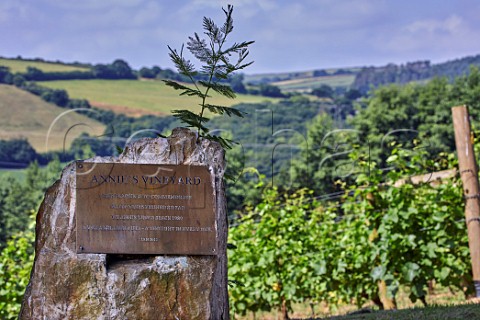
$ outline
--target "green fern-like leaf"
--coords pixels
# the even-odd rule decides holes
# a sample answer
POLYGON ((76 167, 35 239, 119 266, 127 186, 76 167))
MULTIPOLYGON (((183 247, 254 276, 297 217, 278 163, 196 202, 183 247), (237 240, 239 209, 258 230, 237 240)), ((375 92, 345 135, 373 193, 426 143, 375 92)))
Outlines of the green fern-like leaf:
POLYGON ((200 39, 199 35, 195 32, 194 37, 189 37, 189 41, 187 43, 187 49, 200 61, 205 63, 209 63, 212 59, 213 52, 209 47, 208 49, 207 43, 204 39, 200 39))
POLYGON ((249 48, 247 47, 255 42, 253 41, 247 41, 239 43, 234 43, 231 47, 222 51, 222 54, 226 54, 229 55, 233 53, 238 53, 244 51, 242 50, 249 48))
POLYGON ((183 85, 177 82, 169 80, 163 80, 164 83, 168 86, 172 87, 176 90, 184 90, 179 94, 182 95, 193 96, 197 96, 201 98, 205 98, 208 97, 204 95, 201 91, 197 89, 193 89, 183 85))
POLYGON ((218 136, 207 134, 203 136, 205 137, 204 138, 210 139, 209 140, 218 142, 224 149, 232 149, 233 145, 238 143, 235 142, 235 141, 218 136))
POLYGON ((226 20, 224 24, 221 29, 222 32, 227 35, 233 31, 233 20, 232 16, 233 12, 233 7, 232 5, 228 5, 226 10, 222 8, 226 16, 226 20))
POLYGON ((215 105, 207 104, 206 106, 209 111, 213 113, 222 115, 225 114, 230 117, 233 115, 236 116, 244 118, 245 113, 239 110, 232 107, 228 107, 215 105))
POLYGON ((212 39, 213 39, 215 43, 219 44, 221 42, 225 35, 225 33, 221 31, 212 19, 205 17, 204 16, 203 22, 203 26, 206 31, 207 36, 212 39))
POLYGON ((209 120, 210 119, 196 114, 188 110, 173 110, 172 112, 174 117, 178 118, 179 119, 183 122, 189 125, 189 127, 193 127, 198 129, 202 132, 208 133, 209 129, 208 128, 204 126, 204 123, 208 122, 209 120))
POLYGON ((168 46, 169 51, 170 51, 169 55, 172 61, 175 65, 179 73, 180 73, 189 77, 193 77, 197 75, 197 73, 194 66, 190 61, 185 59, 183 56, 183 45, 180 53, 173 49, 168 46))
POLYGON ((188 38, 187 49, 202 64, 197 71, 193 63, 186 59, 183 55, 183 45, 180 52, 169 47, 169 55, 178 72, 188 77, 191 83, 190 87, 171 80, 164 80, 165 84, 180 92, 180 96, 192 96, 197 97, 201 100, 199 104, 201 109, 198 115, 188 110, 172 110, 173 115, 188 126, 198 129, 199 135, 211 140, 216 141, 225 149, 231 149, 233 141, 221 137, 208 134, 209 130, 206 123, 210 120, 203 115, 206 110, 214 114, 243 117, 243 113, 237 109, 214 105, 207 103, 207 99, 210 98, 209 91, 214 91, 221 95, 232 99, 236 97, 235 93, 229 85, 225 84, 230 74, 243 69, 254 62, 244 62, 248 54, 248 47, 255 41, 247 41, 236 43, 228 47, 226 43, 228 35, 233 31, 233 6, 228 5, 226 9, 221 8, 225 14, 225 23, 220 28, 212 19, 204 17, 203 22, 204 33, 208 38, 202 39, 198 33, 188 38), (199 74, 203 75, 201 81, 197 78, 199 74), (238 56, 235 63, 234 55, 238 56))
POLYGON ((229 98, 234 99, 236 96, 234 92, 229 85, 223 85, 215 82, 211 82, 199 81, 200 84, 206 87, 208 87, 224 96, 229 98))

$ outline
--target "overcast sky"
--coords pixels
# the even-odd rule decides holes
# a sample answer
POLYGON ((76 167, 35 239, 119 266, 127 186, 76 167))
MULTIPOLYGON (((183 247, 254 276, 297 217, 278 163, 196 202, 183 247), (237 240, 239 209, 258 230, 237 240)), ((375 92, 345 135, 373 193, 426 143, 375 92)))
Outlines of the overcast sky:
POLYGON ((255 40, 255 44, 251 47, 250 54, 255 63, 244 72, 249 74, 372 65, 378 66, 390 63, 404 63, 409 61, 430 60, 435 63, 480 53, 480 1, 474 0, 251 0, 0 0, 0 56, 9 57, 21 56, 29 58, 40 57, 48 60, 75 61, 94 63, 108 63, 118 58, 124 59, 133 67, 137 69, 143 66, 173 67, 168 57, 167 44, 177 49, 194 32, 202 31, 202 16, 209 16, 222 25, 224 15, 221 8, 229 3, 234 5, 234 32, 232 41, 255 40))

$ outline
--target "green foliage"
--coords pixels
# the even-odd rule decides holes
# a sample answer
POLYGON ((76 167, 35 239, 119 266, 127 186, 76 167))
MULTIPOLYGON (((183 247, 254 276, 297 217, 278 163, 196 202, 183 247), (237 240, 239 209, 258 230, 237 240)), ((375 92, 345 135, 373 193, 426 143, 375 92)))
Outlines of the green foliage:
MULTIPOLYGON (((280 88, 274 85, 266 84, 260 84, 258 91, 258 94, 268 97, 273 97, 282 98, 286 96, 281 92, 280 88)), ((253 94, 256 92, 254 91, 250 92, 253 94)))
POLYGON ((308 192, 304 190, 299 191, 291 196, 278 194, 280 193, 274 188, 265 190, 262 202, 252 211, 240 219, 239 225, 231 230, 229 242, 236 248, 232 250, 229 260, 229 278, 242 285, 237 285, 230 289, 234 311, 243 314, 248 310, 254 311, 267 310, 284 305, 290 309, 292 302, 302 301, 310 297, 311 291, 307 289, 311 281, 310 276, 315 266, 311 264, 310 258, 315 248, 312 236, 311 228, 317 229, 316 220, 308 217, 308 210, 314 205, 305 201, 308 192))
POLYGON ((372 92, 371 96, 363 101, 366 107, 359 110, 358 114, 352 119, 351 123, 358 132, 358 139, 370 147, 372 160, 377 161, 380 167, 386 167, 385 161, 389 154, 387 146, 389 142, 395 141, 407 148, 412 148, 414 139, 420 141, 431 159, 441 152, 455 152, 455 146, 451 113, 451 107, 461 105, 468 105, 474 123, 480 119, 479 99, 480 95, 480 71, 476 68, 472 68, 469 75, 459 77, 451 84, 444 78, 437 78, 424 85, 410 84, 404 86, 392 85, 385 87, 381 87, 372 92))
POLYGON ((386 282, 389 296, 393 298, 401 285, 410 288, 410 300, 424 299, 427 292, 427 282, 433 279, 442 286, 466 290, 465 283, 471 280, 466 228, 464 220, 464 202, 459 176, 433 185, 429 182, 417 184, 410 183, 407 177, 455 166, 454 155, 441 155, 435 160, 429 160, 421 150, 404 149, 396 144, 388 160, 390 171, 382 170, 355 151, 350 153, 351 160, 363 169, 351 185, 339 181, 345 192, 340 202, 327 201, 319 202, 303 190, 291 195, 282 195, 275 189, 266 189, 260 203, 239 220, 239 225, 231 228, 229 240, 236 248, 229 252, 229 278, 243 285, 233 285, 230 294, 233 312, 244 314, 248 311, 267 310, 296 301, 326 301, 332 304, 348 301, 360 305, 369 300, 378 300, 378 282, 382 280, 386 282), (392 186, 401 179, 407 179, 406 184, 392 186))
POLYGON ((40 58, 30 59, 18 57, 16 58, 10 58, 0 57, 0 65, 7 67, 11 70, 12 73, 25 73, 28 67, 31 67, 39 69, 45 73, 67 72, 80 71, 88 71, 91 65, 83 64, 77 62, 75 63, 65 63, 58 61, 46 61, 40 58))
POLYGON ((32 211, 30 215, 27 229, 13 236, 7 243, 0 254, 0 319, 17 319, 21 306, 22 299, 29 280, 31 270, 33 266, 34 254, 34 246, 35 234, 34 229, 35 225, 34 212, 32 211))
POLYGON ((472 66, 480 67, 480 55, 477 55, 438 64, 430 64, 430 61, 424 61, 410 62, 403 65, 388 64, 382 67, 364 67, 356 76, 352 87, 361 91, 366 92, 373 88, 394 83, 399 84, 404 84, 409 82, 424 81, 437 77, 442 77, 449 80, 453 80, 458 77, 468 74, 472 66))
POLYGON ((350 192, 345 198, 342 207, 345 214, 344 225, 349 234, 347 242, 357 247, 354 254, 361 253, 354 265, 360 263, 361 269, 370 275, 369 282, 361 279, 357 284, 357 292, 367 292, 367 296, 356 296, 356 300, 359 305, 368 298, 375 298, 371 281, 385 280, 390 295, 394 297, 400 285, 411 287, 410 299, 414 302, 425 297, 428 281, 433 279, 445 286, 462 288, 465 279, 470 277, 470 266, 468 260, 467 234, 464 219, 464 204, 459 178, 444 181, 433 187, 430 182, 418 184, 406 183, 400 186, 392 187, 394 183, 402 178, 442 169, 448 159, 452 167, 453 156, 441 161, 426 160, 425 153, 395 148, 387 161, 393 166, 391 171, 386 174, 373 165, 369 171, 370 175, 363 174, 359 175, 356 184, 349 188, 350 192))
POLYGON ((254 205, 260 201, 261 194, 255 186, 264 180, 265 176, 260 174, 254 167, 245 167, 245 155, 241 146, 234 146, 226 155, 227 168, 225 173, 226 183, 227 209, 229 221, 230 222, 235 224, 237 216, 245 207, 254 205))
MULTIPOLYGON (((307 126, 307 139, 302 145, 302 155, 301 160, 293 162, 293 175, 292 179, 293 183, 292 188, 306 187, 312 189, 318 195, 334 192, 337 188, 334 182, 338 177, 335 174, 335 166, 342 160, 340 157, 346 158, 348 154, 349 150, 343 150, 338 150, 335 144, 339 144, 339 135, 334 135, 336 140, 332 142, 328 135, 334 128, 333 121, 329 115, 325 113, 314 118, 307 126), (343 151, 343 154, 338 154, 339 151, 343 151)), ((348 138, 344 136, 343 139, 348 138)))
POLYGON ((35 216, 42 197, 47 188, 57 179, 61 170, 61 166, 59 160, 53 160, 46 168, 42 169, 35 163, 29 166, 23 181, 18 181, 13 178, 2 178, 0 190, 1 194, 0 207, 0 319, 16 319, 20 310, 22 298, 29 280, 30 272, 33 266, 35 231, 35 216))
POLYGON ((333 89, 330 86, 323 84, 319 87, 315 88, 311 91, 311 94, 321 98, 332 98, 334 93, 333 89))
POLYGON ((13 81, 13 75, 8 67, 0 66, 0 83, 11 84, 13 81))
MULTIPOLYGON (((244 120, 237 124, 234 118, 213 117, 209 122, 211 129, 223 132, 229 132, 231 136, 238 144, 239 152, 244 160, 244 167, 254 167, 263 175, 270 179, 273 177, 277 186, 283 185, 287 187, 290 182, 290 165, 293 160, 301 158, 307 164, 306 154, 300 154, 300 148, 305 141, 307 123, 307 119, 313 119, 320 110, 324 110, 326 106, 317 101, 312 101, 300 95, 274 103, 267 102, 254 104, 240 104, 235 107, 245 114, 244 120)), ((227 158, 230 162, 229 156, 227 152, 227 158)))
POLYGON ((103 65, 105 64, 97 64, 92 68, 92 72, 94 77, 100 79, 137 79, 133 72, 128 63, 121 59, 117 59, 111 64, 103 65))
POLYGON ((0 162, 3 167, 14 167, 25 166, 37 159, 39 156, 26 139, 14 139, 12 140, 0 140, 0 162))
POLYGON ((242 74, 234 74, 230 79, 230 85, 234 92, 241 94, 246 94, 247 92, 247 90, 244 84, 243 83, 244 79, 244 75, 242 74))
POLYGON ((208 134, 209 130, 204 124, 210 120, 204 115, 207 110, 214 114, 225 114, 229 116, 234 115, 242 118, 242 113, 236 109, 207 103, 210 91, 214 91, 228 98, 235 98, 235 94, 230 86, 222 83, 232 74, 249 66, 252 62, 245 63, 244 61, 248 55, 248 47, 253 41, 234 43, 229 47, 225 48, 227 38, 233 30, 233 21, 232 17, 233 7, 229 5, 227 10, 223 9, 226 19, 222 27, 218 27, 210 18, 203 17, 203 27, 209 40, 202 39, 196 32, 187 43, 187 48, 194 57, 203 64, 198 71, 194 64, 185 58, 183 54, 183 45, 180 52, 169 47, 170 57, 180 74, 186 76, 194 88, 171 80, 163 80, 168 86, 181 91, 180 95, 193 96, 200 98, 200 113, 196 114, 188 110, 173 110, 173 115, 189 126, 197 129, 199 134, 209 139, 218 141, 225 148, 231 148, 232 141, 208 134), (234 54, 239 57, 233 64, 229 58, 234 54), (202 76, 198 80, 197 75, 202 76))
POLYGON ((32 81, 25 81, 22 77, 22 81, 14 82, 15 85, 21 89, 29 92, 40 97, 45 101, 56 105, 62 108, 67 108, 71 109, 76 108, 89 108, 91 107, 88 101, 83 99, 70 99, 68 94, 66 90, 60 89, 53 89, 39 85, 32 81))
POLYGON ((24 181, 20 181, 12 177, 6 176, 1 176, 0 181, 0 249, 4 248, 7 241, 14 235, 24 230, 28 224, 29 217, 26 213, 37 210, 44 193, 47 189, 58 177, 61 170, 61 166, 58 160, 51 161, 46 169, 41 169, 36 162, 30 165, 27 170, 24 181))

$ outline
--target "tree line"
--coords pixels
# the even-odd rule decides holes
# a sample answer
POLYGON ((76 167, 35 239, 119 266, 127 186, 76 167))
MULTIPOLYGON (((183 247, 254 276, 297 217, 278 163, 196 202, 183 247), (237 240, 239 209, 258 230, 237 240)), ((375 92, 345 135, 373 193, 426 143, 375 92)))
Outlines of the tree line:
POLYGON ((426 80, 436 77, 445 77, 451 82, 457 77, 467 74, 470 70, 471 66, 475 66, 480 67, 480 55, 476 55, 432 65, 428 60, 423 61, 411 62, 405 64, 397 65, 392 63, 382 67, 364 67, 356 76, 352 88, 359 90, 364 93, 373 88, 380 86, 394 83, 399 84, 405 84, 409 82, 426 80))
MULTIPOLYGON (((53 89, 41 86, 33 81, 28 81, 24 75, 18 73, 12 74, 7 67, 0 66, 0 84, 13 85, 21 89, 40 97, 45 101, 56 105, 63 108, 90 108, 90 105, 86 99, 70 99, 66 90, 60 89, 53 89)), ((32 69, 38 70, 43 74, 40 70, 29 67, 29 71, 35 73, 32 69)))

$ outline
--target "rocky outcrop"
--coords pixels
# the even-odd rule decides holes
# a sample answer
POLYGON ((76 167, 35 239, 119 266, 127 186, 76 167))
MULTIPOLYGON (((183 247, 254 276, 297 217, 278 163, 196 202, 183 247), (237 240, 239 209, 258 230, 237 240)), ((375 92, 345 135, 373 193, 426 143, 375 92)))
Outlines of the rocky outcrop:
POLYGON ((103 158, 98 157, 88 160, 96 162, 202 165, 208 166, 214 183, 218 252, 217 256, 160 256, 140 255, 76 254, 75 183, 75 164, 71 164, 65 168, 60 179, 47 192, 37 215, 35 263, 23 302, 19 319, 224 319, 228 318, 227 274, 226 265, 226 206, 222 180, 225 167, 223 150, 217 143, 203 139, 198 139, 195 133, 187 129, 177 128, 169 138, 141 139, 128 146, 119 157, 103 158))

